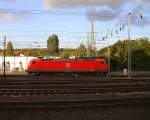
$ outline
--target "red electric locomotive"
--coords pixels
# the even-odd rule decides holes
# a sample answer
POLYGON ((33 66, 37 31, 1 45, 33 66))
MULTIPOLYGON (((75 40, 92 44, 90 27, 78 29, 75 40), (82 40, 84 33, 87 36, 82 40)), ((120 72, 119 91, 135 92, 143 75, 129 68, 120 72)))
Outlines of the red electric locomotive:
POLYGON ((87 73, 96 73, 98 75, 106 75, 109 70, 109 68, 107 64, 104 59, 97 58, 95 59, 66 59, 68 60, 60 59, 48 59, 36 58, 31 60, 28 65, 28 73, 34 74, 37 75, 43 73, 74 73, 78 74, 87 73))

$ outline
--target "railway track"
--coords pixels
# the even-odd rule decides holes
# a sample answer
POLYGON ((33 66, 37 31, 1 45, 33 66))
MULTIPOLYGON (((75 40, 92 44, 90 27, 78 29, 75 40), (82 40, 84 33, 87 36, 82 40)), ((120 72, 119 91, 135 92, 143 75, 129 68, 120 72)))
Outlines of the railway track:
POLYGON ((150 104, 150 97, 144 97, 146 98, 140 97, 131 97, 129 98, 115 98, 99 99, 90 99, 74 100, 57 100, 41 101, 0 101, 0 108, 5 108, 9 109, 12 108, 14 109, 19 108, 47 108, 51 109, 66 108, 84 108, 104 106, 109 106, 132 105, 145 105, 150 104))
POLYGON ((33 85, 28 85, 22 86, 24 85, 18 86, 14 85, 4 86, 0 86, 0 96, 9 96, 13 95, 20 96, 18 95, 27 96, 25 95, 32 96, 36 96, 41 95, 45 96, 52 95, 61 95, 66 94, 64 95, 81 94, 94 94, 109 93, 113 93, 117 92, 122 93, 141 92, 149 92, 150 90, 150 84, 136 85, 138 84, 128 85, 123 84, 121 85, 90 85, 86 86, 80 85, 72 86, 74 85, 66 86, 59 86, 39 85, 41 86, 33 85))
POLYGON ((42 96, 57 95, 61 95, 65 94, 69 95, 76 94, 92 94, 111 93, 117 92, 121 93, 140 92, 149 92, 150 90, 150 78, 141 77, 134 79, 130 80, 132 79, 123 78, 125 79, 119 78, 113 78, 109 79, 105 78, 89 77, 54 77, 42 76, 38 77, 28 76, 7 76, 5 80, 0 80, 0 96, 14 96, 12 95, 21 96, 38 96, 44 95, 42 96))
POLYGON ((132 79, 125 78, 119 77, 113 77, 108 79, 103 77, 104 78, 96 77, 56 77, 42 76, 38 77, 28 76, 6 76, 5 80, 0 78, 0 108, 50 108, 81 107, 87 107, 106 106, 121 105, 150 104, 150 97, 144 97, 146 96, 140 97, 141 96, 134 98, 136 97, 126 97, 110 98, 111 94, 108 99, 104 97, 104 96, 111 93, 118 93, 122 94, 137 93, 150 93, 150 77, 139 77, 132 79), (73 96, 78 96, 79 94, 80 98, 83 94, 87 96, 82 99, 73 99, 73 96), (89 94, 90 95, 96 95, 96 97, 92 99, 88 99, 89 94), (64 100, 60 98, 66 96, 71 99, 68 100, 64 100), (56 97, 56 96, 61 99, 53 99, 49 100, 46 98, 56 97), (98 99, 97 95, 105 95, 100 97, 103 97, 98 99), (33 96, 34 98, 35 99, 31 100, 33 96), (106 99, 101 99, 104 98, 106 99))
POLYGON ((123 79, 121 80, 125 79, 123 80, 128 79, 126 80, 131 79, 133 80, 138 79, 150 79, 150 75, 149 72, 147 73, 137 73, 131 74, 131 77, 126 76, 128 75, 118 74, 114 74, 110 73, 108 77, 104 77, 98 76, 100 77, 92 76, 79 76, 75 75, 71 76, 59 76, 61 75, 55 76, 42 75, 40 76, 33 76, 26 74, 12 74, 12 75, 10 74, 5 76, 5 77, 2 75, 0 75, 0 80, 15 80, 13 79, 18 80, 34 80, 32 79, 37 80, 55 80, 53 79, 58 80, 107 80, 105 79, 110 80, 114 80, 114 79, 118 80, 123 79))
POLYGON ((87 80, 91 81, 100 80, 102 81, 103 80, 107 81, 105 80, 119 80, 117 81, 126 80, 150 80, 150 75, 148 74, 149 75, 144 76, 146 75, 143 76, 143 75, 131 77, 131 78, 127 76, 121 75, 113 75, 108 77, 104 77, 90 76, 46 76, 48 75, 44 76, 37 76, 21 75, 7 75, 4 77, 5 76, 0 76, 0 81, 6 80, 4 81, 10 80, 14 81, 14 80, 18 81, 16 80, 22 81, 26 80, 30 81, 35 80, 41 81, 39 80, 46 81, 46 80, 53 81, 63 81, 67 80, 65 81, 69 80, 67 81, 72 80, 76 81, 78 80, 89 81, 87 80))
POLYGON ((127 79, 121 79, 117 78, 119 79, 115 79, 107 80, 108 79, 100 80, 73 80, 75 79, 68 80, 64 79, 60 80, 35 80, 12 80, 8 79, 4 80, 0 80, 0 94, 1 96, 6 95, 4 96, 15 95, 42 95, 40 94, 45 95, 66 94, 90 94, 112 92, 141 92, 141 91, 145 92, 150 91, 150 80, 148 79, 137 79, 133 80, 127 79))
POLYGON ((101 86, 104 85, 123 84, 141 84, 139 85, 145 84, 149 84, 150 82, 150 80, 148 79, 144 79, 144 78, 142 79, 137 79, 133 80, 127 79, 118 79, 106 80, 108 79, 100 80, 72 80, 74 79, 70 80, 7 80, 9 79, 5 80, 0 80, 0 86, 4 87, 7 86, 11 86, 15 85, 17 89, 20 86, 31 85, 29 86, 34 85, 49 85, 49 87, 52 86, 58 86, 56 87, 63 86, 68 87, 69 85, 71 86, 80 85, 84 86, 93 85, 97 85, 101 86))

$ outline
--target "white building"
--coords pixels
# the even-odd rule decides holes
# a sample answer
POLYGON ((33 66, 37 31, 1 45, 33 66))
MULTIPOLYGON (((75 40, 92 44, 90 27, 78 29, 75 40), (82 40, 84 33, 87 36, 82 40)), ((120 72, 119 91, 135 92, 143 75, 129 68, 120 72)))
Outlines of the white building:
MULTIPOLYGON (((27 70, 27 66, 30 60, 36 57, 26 56, 8 56, 10 57, 6 56, 5 59, 5 64, 6 70, 11 71, 13 71, 18 70, 23 71, 27 70)), ((2 56, 0 56, 0 71, 3 70, 4 66, 4 57, 2 56)))

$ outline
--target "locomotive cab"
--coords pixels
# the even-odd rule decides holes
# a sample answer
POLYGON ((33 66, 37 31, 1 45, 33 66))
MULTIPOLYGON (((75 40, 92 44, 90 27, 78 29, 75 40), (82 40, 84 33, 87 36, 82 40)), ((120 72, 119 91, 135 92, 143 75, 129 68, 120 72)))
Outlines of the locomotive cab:
POLYGON ((30 60, 29 65, 28 63, 27 71, 29 74, 32 73, 37 73, 38 65, 39 67, 38 62, 41 60, 37 58, 35 59, 30 60))
POLYGON ((97 62, 98 62, 98 66, 99 70, 98 69, 97 75, 102 75, 100 74, 105 75, 107 75, 109 70, 109 67, 104 59, 103 59, 98 58, 94 60, 97 62))

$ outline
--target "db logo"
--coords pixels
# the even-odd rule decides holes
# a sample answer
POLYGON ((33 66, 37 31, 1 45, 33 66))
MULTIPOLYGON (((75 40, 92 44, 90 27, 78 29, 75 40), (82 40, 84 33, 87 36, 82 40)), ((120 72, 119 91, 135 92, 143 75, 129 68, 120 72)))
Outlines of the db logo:
POLYGON ((66 63, 65 66, 65 68, 71 68, 71 63, 66 63))

